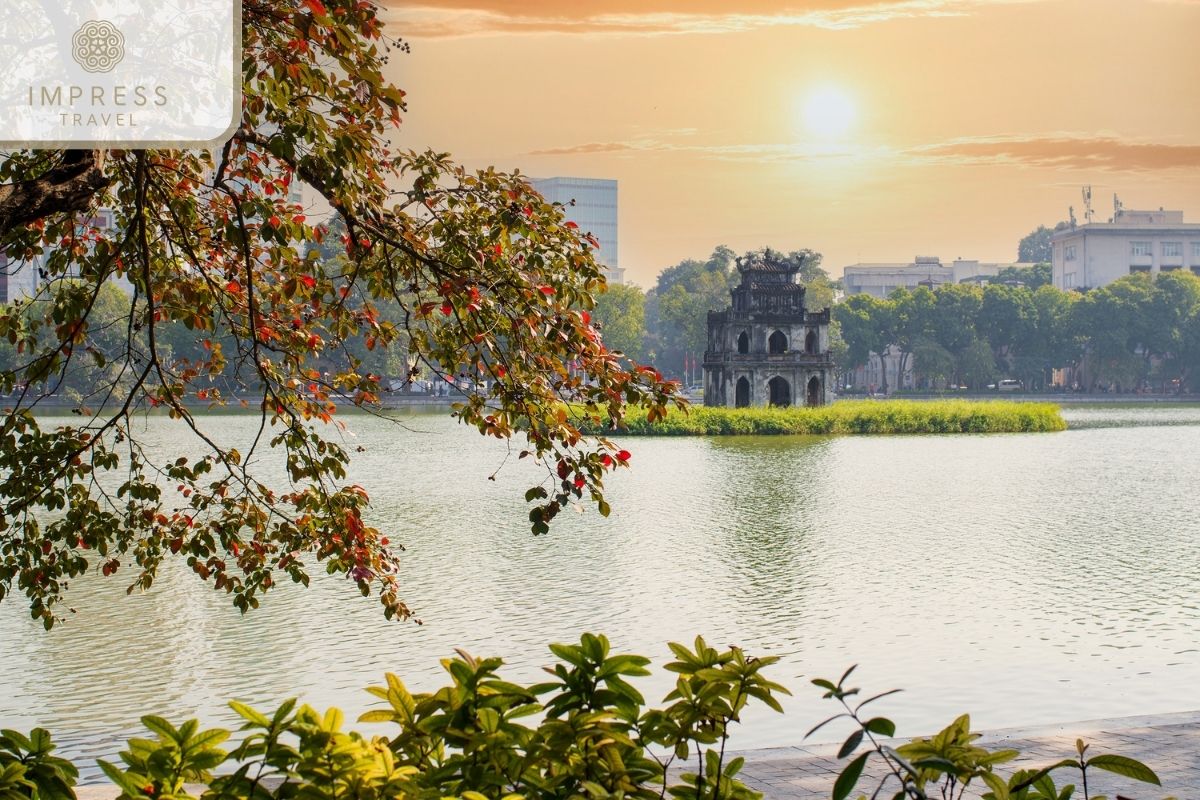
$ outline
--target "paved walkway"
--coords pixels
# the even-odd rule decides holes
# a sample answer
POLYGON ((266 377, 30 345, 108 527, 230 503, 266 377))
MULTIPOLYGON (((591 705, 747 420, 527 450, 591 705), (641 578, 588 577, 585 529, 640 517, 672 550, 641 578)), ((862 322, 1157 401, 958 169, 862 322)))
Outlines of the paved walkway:
MULTIPOLYGON (((1038 768, 1075 755, 1075 740, 1081 738, 1090 745, 1088 756, 1113 753, 1138 759, 1153 769, 1162 781, 1162 789, 1098 770, 1089 770, 1089 792, 1093 798, 1102 793, 1112 800, 1120 797, 1144 800, 1174 796, 1182 800, 1200 800, 1200 711, 1165 715, 1122 718, 1075 723, 1039 728, 1002 730, 985 733, 978 743, 991 749, 1011 747, 1021 751, 1020 758, 1000 768, 1005 776, 1014 768, 1038 768)), ((814 800, 831 797, 832 788, 843 763, 836 760, 837 744, 742 751, 747 761, 739 777, 769 800, 814 800)), ((1064 769, 1056 773, 1056 785, 1076 784, 1075 798, 1083 799, 1078 773, 1064 769)), ((857 789, 870 795, 884 772, 869 767, 857 789)), ((892 797, 897 783, 891 781, 892 791, 880 795, 892 797)))

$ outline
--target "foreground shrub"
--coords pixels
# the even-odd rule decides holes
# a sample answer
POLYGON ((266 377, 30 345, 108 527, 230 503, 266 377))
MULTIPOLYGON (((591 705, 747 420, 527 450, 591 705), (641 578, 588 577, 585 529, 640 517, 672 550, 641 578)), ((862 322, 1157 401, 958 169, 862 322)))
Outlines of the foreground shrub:
POLYGON ((980 800, 1070 800, 1075 794, 1075 784, 1056 786, 1055 776, 1063 770, 1080 773, 1083 800, 1106 800, 1105 796, 1091 796, 1088 783, 1089 770, 1104 770, 1130 779, 1160 786, 1160 780, 1150 768, 1135 759, 1113 754, 1085 757, 1089 746, 1077 739, 1075 755, 1038 769, 1018 769, 1006 778, 994 768, 1014 760, 1021 754, 1014 748, 989 750, 975 743, 981 734, 971 733, 969 716, 962 715, 933 737, 916 739, 894 747, 882 739, 895 736, 894 721, 861 713, 865 707, 895 692, 892 690, 858 701, 859 689, 845 685, 855 667, 849 668, 836 683, 822 678, 811 682, 825 691, 824 698, 838 701, 843 710, 809 730, 806 738, 834 720, 849 719, 855 727, 838 751, 838 759, 853 757, 836 779, 832 792, 832 800, 845 800, 852 794, 872 758, 882 766, 882 775, 876 779, 870 798, 891 797, 895 800, 928 800, 934 796, 948 800, 962 799, 973 782, 985 787, 980 800))
MULTIPOLYGON (((344 715, 335 708, 322 713, 290 699, 269 715, 237 702, 230 705, 243 720, 240 743, 226 751, 229 730, 202 730, 195 719, 176 727, 156 715, 141 719, 154 738, 131 738, 120 765, 99 761, 101 769, 120 790, 120 800, 191 800, 190 785, 203 784, 200 800, 482 800, 634 798, 648 800, 757 800, 763 796, 737 779, 745 760, 725 755, 731 727, 753 701, 781 711, 777 696, 788 690, 761 675, 777 659, 749 657, 736 646, 720 652, 698 637, 692 648, 670 644, 675 659, 664 667, 678 676, 662 707, 650 709, 630 680, 648 674, 646 657, 611 653, 606 637, 584 634, 577 645, 550 645, 558 660, 543 683, 526 687, 500 678, 501 659, 460 655, 442 662, 451 682, 435 692, 412 694, 394 674, 369 691, 386 704, 361 716, 360 721, 395 725, 391 738, 343 730, 344 715)), ((1103 769, 1158 785, 1158 777, 1143 764, 1120 756, 1098 756, 1065 760, 1040 770, 1020 770, 1005 779, 993 769, 1018 755, 1014 750, 989 751, 976 745, 965 715, 937 736, 892 747, 877 737, 893 737, 896 728, 890 719, 861 715, 862 708, 890 692, 850 706, 858 690, 844 687, 849 670, 839 682, 813 681, 846 709, 833 719, 849 718, 856 727, 839 752, 839 758, 854 756, 832 788, 833 800, 849 798, 872 756, 888 769, 872 798, 891 783, 895 799, 960 798, 975 779, 987 787, 986 800, 1069 800, 1074 787, 1056 788, 1051 773, 1070 767, 1082 769, 1087 800, 1087 769, 1103 769)), ((49 735, 39 729, 27 738, 9 731, 0 732, 0 800, 74 800, 75 767, 53 756, 49 735)))
POLYGON ((1067 429, 1058 406, 1051 403, 952 400, 927 402, 898 400, 866 401, 842 401, 823 407, 757 408, 692 407, 685 410, 672 410, 660 418, 651 419, 644 413, 633 412, 627 415, 618 432, 633 435, 788 435, 997 433, 1061 431, 1067 429))

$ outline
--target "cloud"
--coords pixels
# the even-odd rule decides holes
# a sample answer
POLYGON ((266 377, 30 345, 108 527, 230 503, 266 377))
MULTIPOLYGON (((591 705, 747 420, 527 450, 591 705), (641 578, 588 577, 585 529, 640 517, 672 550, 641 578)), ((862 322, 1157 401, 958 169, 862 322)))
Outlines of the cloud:
POLYGON ((1054 134, 1047 136, 1009 136, 959 139, 910 149, 907 153, 918 159, 974 164, 997 164, 1081 170, 1094 170, 1120 172, 1151 172, 1167 170, 1200 168, 1200 145, 1125 140, 1115 135, 1089 136, 1074 134, 1054 134))
POLYGON ((729 3, 719 0, 588 0, 532 0, 515 4, 509 0, 420 0, 416 4, 393 0, 386 0, 388 17, 398 35, 411 38, 427 38, 481 35, 554 33, 628 35, 696 34, 733 33, 780 26, 802 26, 832 29, 854 28, 899 18, 963 16, 984 5, 1041 2, 1045 0, 807 0, 749 0, 739 3, 737 12, 729 11, 729 3))
POLYGON ((679 141, 667 131, 658 135, 619 141, 594 142, 537 149, 525 154, 531 156, 570 156, 648 154, 682 154, 722 161, 747 161, 767 163, 787 161, 844 159, 913 164, 989 165, 1137 173, 1200 169, 1200 145, 1127 140, 1114 134, 1092 135, 1073 133, 963 138, 905 148, 843 144, 814 146, 797 143, 702 144, 693 140, 679 141))
POLYGON ((527 152, 526 156, 567 156, 647 154, 681 154, 722 161, 755 162, 770 162, 832 159, 837 158, 858 159, 892 153, 886 148, 871 148, 853 145, 784 143, 701 144, 688 141, 672 141, 671 131, 662 131, 657 136, 618 141, 597 142, 542 148, 527 152))

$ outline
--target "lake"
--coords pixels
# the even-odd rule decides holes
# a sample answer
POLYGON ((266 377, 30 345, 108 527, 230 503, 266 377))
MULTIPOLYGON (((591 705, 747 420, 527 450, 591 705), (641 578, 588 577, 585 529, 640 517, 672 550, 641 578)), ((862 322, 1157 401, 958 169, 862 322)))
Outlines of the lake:
MULTIPOLYGON (((859 662, 858 682, 868 690, 905 689, 878 705, 909 735, 928 733, 968 710, 979 729, 1193 709, 1200 672, 1200 521, 1196 511, 1200 406, 1067 407, 1070 430, 1062 433, 949 436, 625 439, 634 466, 610 479, 611 518, 566 512, 544 538, 530 535, 522 493, 536 473, 513 457, 494 483, 486 479, 503 462, 507 448, 439 415, 410 415, 391 422, 364 415, 347 416, 349 446, 358 447, 351 473, 373 496, 373 521, 404 546, 403 595, 425 624, 384 622, 378 602, 362 599, 346 580, 319 578, 308 591, 289 586, 267 595, 262 608, 242 618, 222 595, 173 568, 148 594, 126 597, 121 578, 78 580, 69 601, 79 612, 49 634, 29 618, 20 596, 0 603, 0 728, 49 727, 67 755, 87 759, 85 777, 95 780, 90 758, 113 755, 145 712, 230 726, 229 698, 268 708, 296 694, 316 706, 338 705, 355 717, 374 702, 362 689, 392 670, 417 690, 440 686, 440 661, 457 647, 506 659, 511 679, 534 680, 552 659, 544 645, 590 631, 607 633, 617 649, 667 661, 666 642, 704 635, 716 646, 739 644, 752 654, 781 656, 772 675, 793 690, 784 714, 754 713, 733 740, 739 748, 799 743, 805 731, 831 710, 807 680, 833 676, 859 662)), ((206 424, 230 442, 252 436, 253 417, 209 416, 206 424)), ((159 447, 178 438, 176 426, 156 417, 139 424, 159 447)), ((641 684, 649 700, 661 699, 672 679, 660 669, 641 684)))

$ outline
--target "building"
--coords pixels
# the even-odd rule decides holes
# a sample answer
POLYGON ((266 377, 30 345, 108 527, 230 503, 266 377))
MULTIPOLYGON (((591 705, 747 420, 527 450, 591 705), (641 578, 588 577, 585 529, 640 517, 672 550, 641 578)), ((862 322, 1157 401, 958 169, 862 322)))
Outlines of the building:
POLYGON ((619 263, 618 217, 618 185, 616 180, 573 177, 552 177, 530 180, 531 185, 549 201, 564 204, 564 218, 577 224, 583 232, 593 234, 600 246, 596 254, 596 261, 601 264, 607 280, 612 283, 624 283, 624 270, 619 263))
POLYGON ((863 263, 846 266, 843 272, 843 282, 845 294, 865 293, 882 299, 898 288, 914 289, 920 286, 934 287, 944 284, 976 281, 985 282, 1007 268, 1028 268, 1034 265, 1026 262, 1004 263, 995 263, 961 259, 945 264, 937 256, 918 256, 910 263, 863 263))
POLYGON ((800 402, 808 406, 822 406, 832 400, 833 365, 829 349, 830 309, 812 312, 805 308, 805 288, 797 283, 798 263, 768 260, 769 256, 758 254, 736 260, 742 281, 732 292, 732 305, 724 311, 708 313, 708 341, 704 361, 704 403, 709 406, 789 406, 800 402))
POLYGON ((1082 289, 1099 287, 1131 273, 1156 273, 1187 268, 1200 276, 1200 224, 1184 222, 1183 211, 1160 209, 1156 211, 1126 210, 1116 203, 1115 215, 1107 222, 1072 225, 1054 233, 1051 238, 1052 248, 1053 283, 1059 289, 1082 289))
MULTIPOLYGON (((45 252, 29 260, 23 260, 11 257, 8 253, 0 250, 0 303, 7 303, 26 298, 34 297, 46 281, 45 267, 47 256, 45 252)), ((115 228, 113 210, 103 207, 88 222, 89 226, 96 228, 104 235, 111 235, 115 228)), ((122 277, 115 280, 122 289, 132 294, 132 286, 126 278, 122 277)), ((76 277, 78 273, 73 271, 63 277, 76 277)))

